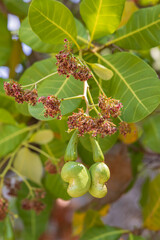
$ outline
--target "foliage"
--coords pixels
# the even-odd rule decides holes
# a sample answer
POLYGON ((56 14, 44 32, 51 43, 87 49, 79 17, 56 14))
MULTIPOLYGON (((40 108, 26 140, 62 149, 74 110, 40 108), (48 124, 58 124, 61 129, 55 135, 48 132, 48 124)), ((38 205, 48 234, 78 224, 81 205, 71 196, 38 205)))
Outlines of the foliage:
MULTIPOLYGON (((159 114, 160 96, 160 84, 159 77, 160 67, 156 67, 160 59, 153 55, 154 51, 159 54, 160 36, 160 6, 157 1, 139 0, 126 1, 122 0, 82 0, 75 5, 69 1, 41 0, 24 1, 20 0, 3 0, 0 4, 0 67, 0 121, 0 235, 7 239, 39 239, 48 228, 49 217, 51 213, 56 217, 56 208, 59 203, 63 204, 72 203, 71 198, 84 196, 76 201, 84 202, 84 206, 74 213, 73 222, 73 232, 77 239, 114 240, 123 239, 123 234, 130 240, 142 240, 146 229, 151 233, 160 230, 160 191, 159 187, 160 177, 158 169, 159 164, 153 166, 145 160, 151 157, 159 160, 160 130, 160 118, 159 114), (116 148, 119 144, 125 148, 126 156, 130 157, 129 167, 125 174, 132 174, 131 178, 121 188, 121 194, 133 190, 135 182, 143 176, 144 183, 141 192, 141 200, 142 224, 138 229, 113 226, 101 218, 108 214, 110 208, 112 213, 112 202, 116 201, 120 196, 113 197, 111 193, 119 182, 114 183, 114 175, 117 171, 117 158, 110 162, 109 153, 116 154, 116 148), (20 19, 20 30, 13 31, 8 29, 7 22, 11 13, 20 19), (22 230, 17 229, 16 214, 21 222, 22 230), (1 76, 1 71, 9 70, 7 78, 1 76), (31 55, 25 52, 26 45, 31 49, 31 55)), ((121 151, 118 157, 122 158, 122 163, 126 163, 121 151)), ((123 176, 118 175, 117 179, 123 180, 123 176)), ((56 225, 62 219, 57 217, 56 225)), ((119 175, 122 169, 118 169, 119 175)))

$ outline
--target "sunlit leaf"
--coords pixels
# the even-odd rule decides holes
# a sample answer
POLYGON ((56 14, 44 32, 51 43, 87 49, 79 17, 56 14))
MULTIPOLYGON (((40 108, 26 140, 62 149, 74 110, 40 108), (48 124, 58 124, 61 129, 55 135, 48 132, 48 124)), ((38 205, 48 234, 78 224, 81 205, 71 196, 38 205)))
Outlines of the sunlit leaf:
POLYGON ((71 41, 77 45, 76 39, 77 33, 75 22, 72 14, 69 9, 62 4, 62 3, 52 0, 33 0, 30 6, 29 11, 29 21, 33 30, 44 42, 51 43, 62 44, 65 38, 66 38, 71 41))
POLYGON ((122 115, 121 117, 124 121, 129 122, 135 122, 139 121, 144 118, 152 112, 159 105, 160 101, 160 82, 154 70, 147 64, 139 58, 129 53, 117 53, 113 55, 103 56, 98 55, 99 59, 101 59, 103 64, 104 64, 108 67, 114 72, 114 76, 111 81, 106 82, 111 85, 108 85, 109 92, 110 96, 120 100, 123 105, 122 115))
POLYGON ((2 108, 0 108, 0 122, 3 123, 7 124, 16 125, 17 124, 15 120, 11 114, 6 110, 2 108))
POLYGON ((90 32, 90 41, 104 36, 115 31, 118 26, 120 22, 122 13, 123 11, 125 0, 113 0, 115 1, 109 0, 83 0, 80 5, 80 12, 83 19, 86 25, 90 32))
POLYGON ((126 49, 132 49, 136 50, 149 49, 154 47, 160 45, 160 30, 159 32, 160 26, 160 18, 159 14, 160 10, 160 5, 157 6, 148 8, 140 9, 141 10, 135 12, 130 19, 127 24, 127 25, 121 28, 116 32, 115 37, 114 43, 119 46, 126 49))

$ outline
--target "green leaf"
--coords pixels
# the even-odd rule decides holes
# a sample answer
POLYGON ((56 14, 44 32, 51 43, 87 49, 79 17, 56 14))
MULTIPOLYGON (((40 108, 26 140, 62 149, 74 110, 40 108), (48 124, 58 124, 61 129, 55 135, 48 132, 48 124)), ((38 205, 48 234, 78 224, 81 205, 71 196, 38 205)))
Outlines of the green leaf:
POLYGON ((141 120, 147 116, 152 112, 153 112, 160 102, 160 82, 154 70, 147 64, 139 58, 129 53, 118 53, 113 55, 103 56, 103 57, 95 53, 103 63, 108 67, 114 72, 114 76, 111 81, 106 82, 110 84, 109 88, 110 96, 120 100, 123 104, 123 108, 121 117, 124 121, 129 122, 136 122, 141 120))
POLYGON ((46 188, 54 198, 60 198, 64 200, 68 200, 72 198, 68 195, 67 190, 68 184, 63 181, 60 175, 61 174, 55 174, 53 175, 47 174, 44 180, 44 183, 46 188))
POLYGON ((89 229, 89 230, 84 233, 84 235, 79 239, 82 240, 107 240, 105 239, 110 240, 119 240, 120 236, 125 232, 127 231, 123 230, 119 230, 115 228, 108 226, 103 226, 101 227, 93 227, 89 229))
POLYGON ((22 175, 26 177, 30 180, 40 185, 41 185, 41 180, 43 173, 43 168, 40 157, 35 153, 29 150, 28 148, 24 147, 25 148, 21 148, 16 156, 16 157, 14 161, 14 168, 22 175))
POLYGON ((27 211, 21 208, 21 201, 25 198, 26 198, 28 194, 28 190, 24 184, 23 183, 19 192, 18 190, 18 196, 16 200, 17 210, 18 208, 18 214, 21 219, 23 222, 23 229, 21 239, 28 240, 35 240, 39 239, 41 235, 46 229, 53 204, 53 200, 51 196, 47 193, 45 199, 42 200, 43 202, 46 206, 46 207, 38 216, 33 210, 27 211))
POLYGON ((58 139, 54 138, 51 142, 47 144, 42 146, 43 149, 48 152, 48 154, 57 158, 59 158, 63 156, 64 156, 65 150, 67 146, 67 144, 60 139, 58 139))
POLYGON ((63 48, 63 45, 61 44, 56 44, 58 45, 53 44, 45 43, 35 34, 31 27, 29 23, 28 16, 22 23, 20 28, 19 31, 19 36, 21 41, 32 48, 34 50, 40 52, 48 53, 47 52, 51 53, 61 51, 59 50, 63 48))
POLYGON ((129 239, 127 240, 146 240, 144 238, 140 236, 136 236, 132 234, 129 234, 129 239))
POLYGON ((23 114, 25 116, 31 116, 31 114, 30 114, 28 109, 28 105, 25 101, 23 104, 18 104, 20 103, 15 102, 16 109, 17 109, 19 113, 23 114))
MULTIPOLYGON (((23 85, 32 84, 30 83, 35 83, 39 80, 44 80, 37 84, 37 88, 39 97, 42 96, 56 95, 59 98, 66 98, 84 94, 83 93, 83 82, 75 80, 72 76, 68 78, 65 78, 65 77, 61 75, 55 74, 56 70, 56 59, 54 58, 50 58, 45 60, 37 62, 34 64, 28 69, 25 72, 22 76, 19 82, 23 85)), ((38 119, 43 120, 51 120, 54 119, 50 117, 46 118, 44 116, 44 111, 45 111, 42 103, 37 103, 37 105, 35 106, 29 106, 29 111, 32 116, 38 119)), ((70 100, 62 101, 61 106, 61 110, 63 115, 67 114, 72 111, 78 107, 81 101, 81 99, 74 99, 70 100)))
POLYGON ((6 110, 2 108, 0 108, 0 122, 3 123, 7 124, 16 125, 17 124, 12 115, 6 110))
POLYGON ((148 198, 146 203, 144 207, 143 206, 143 211, 144 227, 149 228, 147 229, 153 230, 155 231, 160 230, 160 186, 160 174, 158 174, 149 184, 148 198))
POLYGON ((160 9, 160 5, 157 6, 148 8, 141 9, 133 14, 131 18, 126 25, 118 30, 115 35, 116 38, 113 40, 115 44, 123 48, 128 49, 140 50, 145 49, 149 49, 154 47, 160 45, 160 30, 159 32, 160 26, 160 14, 159 16, 160 9))
POLYGON ((153 151, 159 153, 160 153, 160 115, 156 115, 158 116, 154 116, 147 119, 146 120, 143 127, 144 131, 142 137, 142 141, 144 145, 148 147, 153 151))
POLYGON ((24 139, 25 135, 26 137, 26 132, 29 130, 26 128, 21 128, 17 126, 8 125, 4 125, 2 129, 0 129, 0 157, 4 156, 9 153, 13 151, 24 139))
POLYGON ((97 76, 103 80, 110 80, 113 76, 113 72, 109 69, 100 64, 96 63, 92 64, 91 65, 91 66, 93 70, 96 74, 97 76))
POLYGON ((20 16, 18 17, 25 18, 23 17, 27 16, 29 4, 25 2, 22 0, 3 0, 4 3, 9 11, 10 12, 14 14, 20 16))
POLYGON ((6 65, 7 60, 8 60, 11 53, 12 42, 11 41, 11 35, 7 28, 7 18, 0 13, 0 36, 4 36, 0 38, 0 66, 4 65, 5 63, 6 65))
MULTIPOLYGON (((97 139, 103 152, 105 152, 111 148, 115 143, 117 141, 118 133, 114 134, 110 136, 107 136, 103 138, 102 138, 98 136, 97 139)), ((92 146, 90 140, 90 136, 86 134, 84 137, 80 137, 80 141, 84 148, 89 151, 92 152, 92 146)))
POLYGON ((54 136, 53 132, 49 129, 43 129, 38 131, 31 137, 30 142, 33 142, 39 144, 46 144, 52 141, 54 136))
POLYGON ((12 224, 10 219, 9 216, 7 216, 4 221, 4 240, 15 240, 15 236, 12 224))
POLYGON ((76 41, 77 32, 75 22, 72 14, 67 7, 61 3, 53 0, 33 0, 30 6, 29 11, 29 21, 31 26, 33 30, 42 40, 42 41, 53 44, 53 43, 62 44, 65 38, 66 38, 76 44, 77 47, 80 48, 79 47, 76 41))
POLYGON ((105 35, 113 33, 117 28, 120 23, 121 18, 124 6, 125 0, 113 0, 115 1, 109 0, 83 0, 80 5, 80 11, 82 18, 90 32, 91 37, 90 38, 90 42, 95 39, 105 36, 105 35))

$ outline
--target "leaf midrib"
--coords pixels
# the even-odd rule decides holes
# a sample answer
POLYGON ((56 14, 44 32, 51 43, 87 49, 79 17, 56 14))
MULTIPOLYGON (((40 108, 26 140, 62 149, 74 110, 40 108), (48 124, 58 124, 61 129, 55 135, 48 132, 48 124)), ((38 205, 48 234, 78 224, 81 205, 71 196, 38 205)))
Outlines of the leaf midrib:
POLYGON ((100 0, 99 4, 100 3, 99 5, 97 14, 95 22, 91 36, 90 42, 92 42, 95 32, 98 21, 100 13, 100 12, 102 5, 102 0, 100 0))
POLYGON ((142 102, 139 98, 135 93, 133 90, 122 75, 121 74, 112 64, 100 55, 95 52, 94 54, 109 66, 110 66, 113 71, 117 74, 124 83, 128 89, 129 89, 132 94, 143 107, 147 112, 148 113, 150 113, 147 108, 142 102))
POLYGON ((111 44, 122 40, 131 36, 144 30, 152 26, 153 25, 154 25, 160 22, 160 19, 156 20, 156 21, 142 27, 136 30, 122 36, 112 40, 105 44, 105 46, 107 46, 111 44))
POLYGON ((118 234, 122 234, 130 231, 125 230, 127 231, 123 230, 115 230, 117 231, 112 231, 108 233, 109 232, 96 236, 98 237, 93 237, 92 240, 98 240, 103 237, 117 235, 118 234))
POLYGON ((41 15, 54 25, 67 35, 68 35, 70 39, 74 42, 78 49, 80 49, 79 45, 78 44, 74 38, 73 39, 72 35, 69 34, 66 30, 56 23, 50 19, 45 15, 38 9, 34 6, 32 6, 36 11, 40 13, 40 15, 41 15))

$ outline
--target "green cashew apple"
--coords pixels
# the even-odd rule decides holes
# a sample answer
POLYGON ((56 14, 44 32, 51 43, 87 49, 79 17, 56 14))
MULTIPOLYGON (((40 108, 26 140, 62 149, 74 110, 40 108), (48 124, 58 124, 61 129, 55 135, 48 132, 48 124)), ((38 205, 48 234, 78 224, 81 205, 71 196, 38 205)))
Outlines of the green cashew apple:
POLYGON ((110 172, 108 167, 105 163, 101 162, 99 162, 94 164, 90 167, 89 171, 91 175, 91 186, 89 190, 89 193, 93 196, 97 198, 103 198, 107 193, 107 188, 105 184, 109 179, 110 177, 110 172))
POLYGON ((83 195, 89 190, 91 183, 91 179, 90 174, 88 170, 83 164, 76 162, 71 162, 72 161, 65 163, 65 164, 62 169, 61 174, 62 179, 66 182, 69 183, 67 191, 70 196, 73 197, 79 197, 83 195))
POLYGON ((103 162, 104 160, 104 156, 102 151, 98 142, 95 138, 91 137, 90 136, 91 146, 92 144, 93 156, 93 160, 96 162, 103 162))
POLYGON ((78 131, 76 130, 73 134, 68 144, 65 152, 64 159, 66 161, 74 161, 76 160, 78 156, 77 152, 78 136, 78 131))

